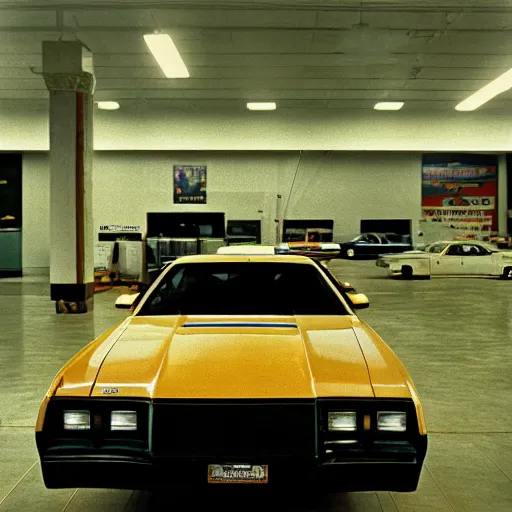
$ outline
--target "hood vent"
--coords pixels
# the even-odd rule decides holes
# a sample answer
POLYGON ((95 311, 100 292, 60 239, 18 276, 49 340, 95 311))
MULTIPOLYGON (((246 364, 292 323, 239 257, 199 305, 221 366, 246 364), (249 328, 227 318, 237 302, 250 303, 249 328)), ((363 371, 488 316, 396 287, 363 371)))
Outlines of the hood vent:
POLYGON ((267 322, 188 322, 183 325, 184 328, 224 328, 228 327, 239 328, 285 328, 293 328, 298 329, 297 324, 291 323, 267 322))

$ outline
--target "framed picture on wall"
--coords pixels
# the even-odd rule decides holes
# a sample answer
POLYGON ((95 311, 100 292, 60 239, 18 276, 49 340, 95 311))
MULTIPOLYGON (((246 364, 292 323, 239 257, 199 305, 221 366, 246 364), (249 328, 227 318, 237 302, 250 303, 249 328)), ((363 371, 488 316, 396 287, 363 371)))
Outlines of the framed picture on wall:
POLYGON ((174 204, 206 204, 206 179, 207 167, 196 165, 174 165, 173 170, 174 196, 174 204))
POLYGON ((444 224, 457 231, 457 235, 470 235, 479 236, 483 234, 498 230, 497 203, 497 155, 461 154, 424 154, 422 170, 422 213, 425 220, 444 224))

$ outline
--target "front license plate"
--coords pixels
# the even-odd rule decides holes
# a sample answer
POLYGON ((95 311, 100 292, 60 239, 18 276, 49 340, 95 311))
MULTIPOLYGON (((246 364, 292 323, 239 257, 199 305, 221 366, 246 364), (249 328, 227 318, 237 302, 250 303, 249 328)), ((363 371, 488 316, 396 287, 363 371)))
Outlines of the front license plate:
POLYGON ((210 464, 208 467, 208 483, 213 484, 264 484, 268 483, 268 465, 236 464, 210 464))

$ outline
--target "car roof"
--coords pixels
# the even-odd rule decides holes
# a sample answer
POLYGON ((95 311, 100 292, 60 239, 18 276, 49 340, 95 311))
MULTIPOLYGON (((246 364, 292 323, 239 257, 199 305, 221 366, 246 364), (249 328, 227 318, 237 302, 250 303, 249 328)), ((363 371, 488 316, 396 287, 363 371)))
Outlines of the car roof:
POLYGON ((286 254, 284 255, 222 255, 217 254, 213 255, 193 255, 180 257, 174 262, 179 263, 232 263, 247 262, 272 263, 296 263, 314 265, 316 264, 308 257, 304 256, 286 254))
POLYGON ((467 239, 469 240, 460 240, 444 241, 432 242, 434 243, 428 245, 437 244, 484 244, 484 242, 477 240, 467 239))

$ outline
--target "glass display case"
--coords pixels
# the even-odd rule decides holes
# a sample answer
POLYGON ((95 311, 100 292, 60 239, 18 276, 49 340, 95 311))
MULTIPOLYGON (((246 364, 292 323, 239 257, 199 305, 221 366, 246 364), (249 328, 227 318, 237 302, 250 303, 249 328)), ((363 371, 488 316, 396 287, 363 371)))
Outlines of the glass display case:
POLYGON ((0 155, 0 277, 16 277, 22 275, 22 212, 21 171, 21 154, 13 154, 5 153, 0 155))
POLYGON ((146 240, 148 249, 146 254, 148 267, 155 267, 159 268, 166 263, 182 256, 200 254, 215 254, 219 248, 225 245, 224 239, 201 238, 180 238, 158 237, 151 237, 146 240))
POLYGON ((147 247, 146 256, 148 269, 161 268, 164 264, 181 256, 199 254, 198 245, 198 239, 194 238, 181 238, 159 237, 151 237, 146 240, 147 247))
POLYGON ((261 244, 261 220, 227 220, 227 230, 226 241, 227 245, 244 245, 261 244))
POLYGON ((18 277, 22 276, 22 267, 21 263, 22 259, 21 255, 22 239, 21 229, 17 228, 5 228, 0 230, 0 277, 18 277))
POLYGON ((201 254, 216 254, 218 248, 225 245, 225 218, 224 213, 214 212, 149 212, 147 218, 146 259, 147 281, 151 283, 156 277, 164 265, 182 256, 201 254))

